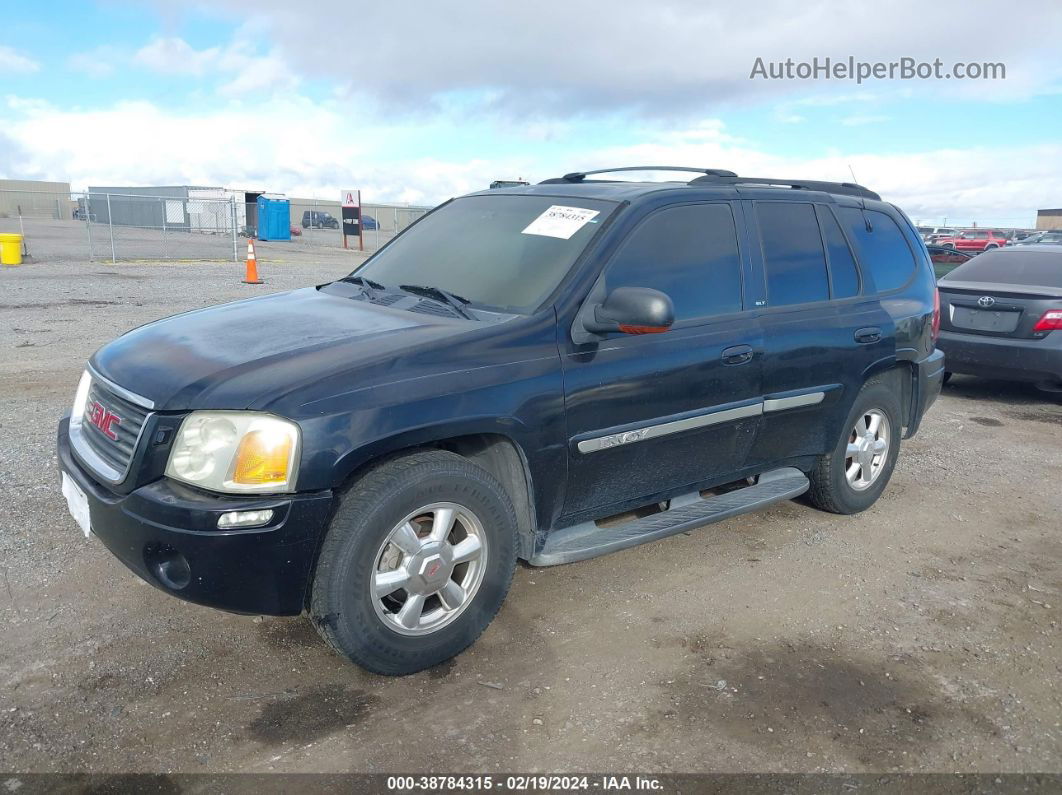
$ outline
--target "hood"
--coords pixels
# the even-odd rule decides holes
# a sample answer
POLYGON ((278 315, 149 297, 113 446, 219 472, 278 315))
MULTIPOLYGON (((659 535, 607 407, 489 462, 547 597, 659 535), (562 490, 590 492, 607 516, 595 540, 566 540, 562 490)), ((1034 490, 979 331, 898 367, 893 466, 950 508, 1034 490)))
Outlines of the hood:
POLYGON ((92 358, 91 365, 100 375, 154 402, 161 410, 211 409, 243 409, 311 382, 351 369, 364 370, 392 362, 406 350, 465 332, 476 324, 391 309, 307 288, 180 314, 139 327, 100 349, 92 358))

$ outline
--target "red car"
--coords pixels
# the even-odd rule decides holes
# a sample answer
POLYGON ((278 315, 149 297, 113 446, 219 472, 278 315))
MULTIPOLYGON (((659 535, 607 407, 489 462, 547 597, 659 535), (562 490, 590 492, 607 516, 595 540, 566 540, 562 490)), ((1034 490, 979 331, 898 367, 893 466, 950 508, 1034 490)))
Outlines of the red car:
POLYGON ((1004 233, 999 230, 991 229, 970 229, 962 232, 956 236, 935 241, 936 245, 968 252, 980 252, 1005 246, 1008 241, 1004 233))

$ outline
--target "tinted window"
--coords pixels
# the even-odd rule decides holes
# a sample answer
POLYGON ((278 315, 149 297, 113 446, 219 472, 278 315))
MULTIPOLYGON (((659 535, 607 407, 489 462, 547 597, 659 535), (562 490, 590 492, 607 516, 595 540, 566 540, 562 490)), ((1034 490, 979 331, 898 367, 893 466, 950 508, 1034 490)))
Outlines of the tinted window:
POLYGON ((377 253, 357 270, 357 275, 391 286, 407 284, 439 287, 480 304, 518 312, 533 310, 555 289, 604 221, 616 208, 615 203, 590 199, 497 194, 459 198, 431 212, 377 253), (564 230, 568 237, 525 231, 554 206, 592 212, 593 217, 581 224, 570 225, 564 230))
POLYGON ((648 287, 665 292, 674 303, 676 321, 741 310, 741 267, 733 216, 729 204, 701 204, 667 208, 651 214, 623 242, 606 271, 606 285, 609 290, 622 286, 648 287))
POLYGON ((863 211, 857 208, 842 207, 837 209, 840 218, 851 238, 855 241, 864 274, 869 270, 878 291, 884 292, 903 286, 909 279, 915 267, 915 259, 900 229, 892 218, 884 213, 872 210, 863 211), (867 229, 867 220, 872 230, 867 229))
POLYGON ((991 251, 974 257, 949 273, 943 281, 951 282, 956 281, 983 282, 1035 286, 1062 287, 1062 252, 1047 251, 1032 246, 1028 247, 991 251))
POLYGON ((805 203, 763 202, 756 205, 767 278, 768 303, 772 306, 791 305, 829 299, 829 290, 824 252, 813 205, 805 203))
POLYGON ((859 293, 859 279, 855 261, 848 244, 834 215, 828 207, 818 206, 817 210, 825 239, 829 257, 829 266, 832 283, 832 298, 844 298, 853 296, 859 293))

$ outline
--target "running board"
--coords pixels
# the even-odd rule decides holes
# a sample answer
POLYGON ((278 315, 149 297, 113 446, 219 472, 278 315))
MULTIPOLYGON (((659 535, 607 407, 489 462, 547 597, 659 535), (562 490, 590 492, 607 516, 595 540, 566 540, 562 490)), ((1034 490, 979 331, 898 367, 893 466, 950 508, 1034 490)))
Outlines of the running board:
POLYGON ((757 484, 703 499, 697 492, 673 499, 669 510, 613 527, 601 527, 592 521, 553 531, 547 537, 543 548, 528 561, 534 566, 550 566, 577 562, 635 546, 763 508, 774 503, 792 499, 804 493, 810 487, 807 477, 796 468, 782 468, 760 474, 757 484))

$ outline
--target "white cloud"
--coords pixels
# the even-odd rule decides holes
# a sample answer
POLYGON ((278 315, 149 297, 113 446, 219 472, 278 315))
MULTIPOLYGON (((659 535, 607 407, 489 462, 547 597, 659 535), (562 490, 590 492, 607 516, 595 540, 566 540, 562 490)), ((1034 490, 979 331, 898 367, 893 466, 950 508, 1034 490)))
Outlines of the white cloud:
POLYGON ((201 50, 197 50, 180 37, 156 37, 137 51, 132 58, 134 62, 161 74, 176 75, 201 76, 218 64, 221 50, 216 47, 201 50))
POLYGON ((77 189, 93 184, 198 184, 267 189, 299 197, 330 196, 351 185, 361 186, 366 201, 397 201, 432 204, 451 196, 484 188, 494 178, 520 176, 535 181, 571 170, 627 164, 690 164, 731 169, 743 175, 850 181, 850 164, 861 181, 920 220, 944 219, 1013 225, 1033 224, 1037 207, 1057 206, 1062 174, 1062 145, 951 149, 884 155, 848 150, 814 158, 780 157, 730 135, 720 120, 708 119, 682 130, 644 129, 633 133, 643 142, 627 146, 600 147, 588 139, 581 151, 534 158, 457 158, 405 157, 390 146, 395 128, 353 117, 342 105, 321 105, 291 95, 260 103, 234 102, 222 109, 182 114, 146 102, 124 103, 102 110, 67 110, 36 100, 8 97, 5 126, 0 141, 0 162, 12 177, 69 179, 77 189))
POLYGON ((104 78, 113 75, 121 62, 125 60, 123 53, 118 48, 108 45, 102 45, 90 50, 73 54, 67 58, 67 64, 70 69, 78 74, 96 78, 104 78))
POLYGON ((384 103, 419 108, 453 91, 482 92, 484 111, 520 116, 530 111, 564 115, 604 109, 633 109, 645 114, 682 113, 694 118, 713 105, 806 94, 869 94, 884 86, 943 96, 970 90, 1008 101, 1051 89, 1062 79, 1056 44, 1062 36, 1062 6, 1055 0, 1030 0, 1022 5, 1021 18, 1035 21, 1035 36, 1026 24, 997 24, 989 42, 984 42, 984 19, 1010 13, 985 10, 986 4, 960 0, 842 3, 831 0, 762 0, 756 3, 707 4, 701 0, 619 0, 610 4, 558 2, 499 3, 494 0, 418 4, 414 12, 402 3, 361 3, 352 22, 349 0, 318 0, 307 5, 284 0, 209 0, 210 11, 229 14, 277 44, 277 55, 304 77, 327 75, 346 83, 349 93, 370 92, 384 103), (851 56, 861 61, 894 61, 906 56, 921 61, 1003 61, 1008 67, 1004 82, 939 80, 856 84, 852 81, 750 80, 754 59, 808 61, 816 57, 843 60, 851 56))
POLYGON ((156 37, 133 54, 133 62, 160 74, 200 79, 209 78, 219 82, 217 90, 220 95, 238 97, 255 91, 289 91, 297 84, 296 76, 286 62, 274 51, 261 55, 238 33, 229 45, 197 49, 180 37, 156 37))
POLYGON ((7 73, 12 73, 25 74, 37 72, 40 68, 38 63, 7 45, 0 45, 0 74, 7 73))

